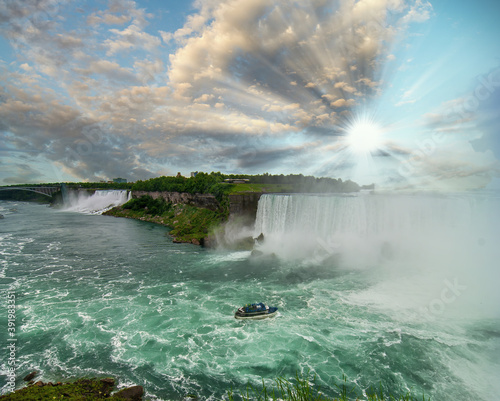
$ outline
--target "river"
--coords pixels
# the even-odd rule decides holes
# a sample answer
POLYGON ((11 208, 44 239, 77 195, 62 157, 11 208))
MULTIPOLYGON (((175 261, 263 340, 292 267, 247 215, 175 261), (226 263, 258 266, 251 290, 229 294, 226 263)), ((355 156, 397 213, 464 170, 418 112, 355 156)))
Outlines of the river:
MULTIPOLYGON (((359 197, 315 198, 282 198, 270 196, 261 200, 256 230, 265 234, 260 257, 251 257, 249 251, 208 250, 194 245, 173 243, 165 227, 139 221, 60 210, 35 204, 0 201, 0 235, 2 306, 0 337, 3 345, 12 340, 7 329, 7 293, 16 295, 16 387, 23 387, 23 376, 34 370, 40 371, 37 380, 58 382, 77 377, 115 376, 120 386, 143 385, 148 400, 179 400, 191 393, 204 400, 221 400, 230 388, 244 392, 248 382, 256 386, 279 377, 292 378, 297 374, 314 374, 325 393, 332 396, 345 375, 349 384, 356 385, 360 396, 366 388, 382 386, 387 393, 403 394, 410 389, 417 395, 431 396, 431 400, 475 401, 499 399, 500 321, 498 287, 497 209, 494 202, 447 199, 426 204, 419 197, 416 208, 406 197, 401 208, 387 199, 359 201, 359 197), (279 316, 261 321, 240 321, 233 318, 235 310, 243 304, 260 301, 279 308, 279 316), (399 226, 365 224, 383 213, 382 220, 387 221, 396 208, 398 221, 411 210, 411 219, 399 226), (326 209, 338 210, 334 217, 317 212, 326 209), (334 219, 347 215, 359 222, 340 221, 334 219), (325 221, 342 228, 325 231, 325 221)), ((7 346, 3 346, 1 374, 7 376, 7 346)), ((3 393, 10 391, 6 383, 0 383, 3 393)))

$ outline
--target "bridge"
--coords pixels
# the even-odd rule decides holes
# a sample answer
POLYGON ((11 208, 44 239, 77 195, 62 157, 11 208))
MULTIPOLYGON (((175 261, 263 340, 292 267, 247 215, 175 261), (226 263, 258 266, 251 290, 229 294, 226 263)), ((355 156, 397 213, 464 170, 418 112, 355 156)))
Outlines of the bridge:
POLYGON ((59 186, 36 186, 28 187, 30 186, 10 187, 0 187, 0 191, 11 190, 20 190, 29 191, 44 195, 51 197, 55 192, 61 191, 61 186, 57 185, 59 186))

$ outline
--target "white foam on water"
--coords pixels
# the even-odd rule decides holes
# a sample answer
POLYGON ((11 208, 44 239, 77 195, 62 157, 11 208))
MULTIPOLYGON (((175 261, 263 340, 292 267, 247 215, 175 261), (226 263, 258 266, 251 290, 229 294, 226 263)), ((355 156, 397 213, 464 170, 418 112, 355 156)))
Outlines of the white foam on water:
MULTIPOLYGON (((445 395, 464 401, 473 393, 481 401, 492 399, 492 379, 499 366, 493 359, 498 342, 493 329, 488 341, 467 332, 466 326, 481 327, 480 321, 454 319, 447 310, 435 320, 418 320, 418 307, 441 297, 445 279, 452 283, 471 261, 476 260, 474 275, 485 271, 479 264, 491 262, 490 235, 485 231, 483 246, 475 242, 473 257, 466 248, 451 259, 459 262, 458 268, 440 268, 439 256, 453 248, 454 242, 446 239, 436 251, 435 245, 420 256, 414 249, 433 242, 423 239, 414 245, 401 240, 402 250, 393 244, 392 259, 373 251, 369 234, 366 243, 370 250, 351 268, 351 259, 331 260, 323 258, 312 264, 288 258, 249 259, 249 252, 185 252, 182 245, 171 245, 174 252, 164 251, 162 242, 153 237, 147 240, 159 249, 158 255, 145 261, 137 253, 120 246, 94 249, 80 235, 88 218, 69 219, 59 213, 63 221, 78 221, 76 229, 66 228, 73 240, 72 244, 59 237, 61 249, 37 253, 29 246, 31 258, 23 254, 16 255, 19 291, 20 345, 21 371, 40 370, 44 381, 52 381, 61 371, 73 376, 116 375, 121 383, 142 384, 153 399, 181 399, 184 394, 195 393, 202 400, 221 399, 229 388, 244 391, 247 381, 259 389, 263 376, 266 383, 279 376, 292 378, 297 371, 318 374, 318 384, 328 391, 347 374, 348 385, 375 386, 381 381, 390 392, 412 387, 417 395, 430 391, 433 399, 446 399, 445 395), (261 301, 279 307, 280 317, 258 321, 241 321, 234 319, 234 310, 246 302, 261 301), (50 257, 58 255, 62 262, 51 262, 50 257), (366 263, 374 254, 376 261, 366 263)), ((474 291, 476 281, 468 281, 466 290, 452 303, 444 305, 454 310, 474 291)), ((354 245, 332 240, 337 253, 357 249, 354 245)), ((57 240, 49 235, 45 241, 34 235, 42 251, 57 240)), ((134 239, 144 242, 148 232, 138 227, 134 239)), ((119 245, 125 232, 106 237, 119 245)), ((425 227, 415 232, 407 231, 408 237, 425 231, 425 227)), ((353 236, 359 252, 364 244, 353 236)), ((478 226, 473 224, 469 234, 473 237, 478 226)), ((38 234, 44 227, 33 226, 38 234)), ((461 240, 464 231, 457 230, 461 240)), ((329 250, 320 244, 321 252, 329 250)), ((331 243, 327 236, 323 245, 331 243)))
POLYGON ((311 342, 315 342, 317 341, 313 338, 315 337, 303 335, 299 333, 294 333, 298 336, 306 340, 307 341, 313 343, 311 342))
POLYGON ((80 318, 82 318, 82 319, 84 323, 89 322, 91 322, 95 320, 88 314, 83 312, 79 312, 77 313, 80 318))
POLYGON ((249 258, 251 254, 251 251, 237 251, 229 252, 213 251, 208 256, 207 261, 212 264, 217 264, 225 262, 232 261, 245 260, 249 258))

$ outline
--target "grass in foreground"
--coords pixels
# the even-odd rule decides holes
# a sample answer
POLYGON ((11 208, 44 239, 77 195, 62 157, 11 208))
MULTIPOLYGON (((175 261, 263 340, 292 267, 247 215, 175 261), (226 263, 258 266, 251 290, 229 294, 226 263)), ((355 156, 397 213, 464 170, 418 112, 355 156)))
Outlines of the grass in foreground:
MULTIPOLYGON (((355 387, 348 388, 346 379, 344 376, 344 382, 341 386, 335 385, 339 391, 340 395, 335 398, 329 397, 321 392, 321 387, 316 385, 316 375, 311 380, 308 374, 305 378, 297 374, 293 381, 282 378, 275 379, 275 385, 271 388, 267 388, 263 379, 262 384, 262 389, 258 389, 248 384, 246 393, 237 395, 231 389, 228 393, 228 397, 229 401, 234 401, 238 400, 247 401, 268 401, 270 400, 277 401, 341 401, 362 400, 355 394, 355 387)), ((367 392, 366 401, 431 401, 423 395, 422 398, 418 398, 410 393, 401 396, 385 395, 381 388, 378 392, 376 391, 367 392)))

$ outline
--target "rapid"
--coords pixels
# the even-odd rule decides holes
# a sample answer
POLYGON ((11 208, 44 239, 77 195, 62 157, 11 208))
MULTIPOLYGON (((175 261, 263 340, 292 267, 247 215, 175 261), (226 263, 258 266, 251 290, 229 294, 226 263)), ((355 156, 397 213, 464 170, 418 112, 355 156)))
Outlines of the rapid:
MULTIPOLYGON (((500 319, 498 226, 500 219, 498 196, 490 194, 405 194, 351 195, 263 195, 259 203, 253 236, 263 235, 252 251, 210 250, 193 245, 173 243, 165 227, 133 220, 93 214, 74 203, 71 210, 59 210, 35 204, 0 201, 0 268, 0 283, 3 294, 8 291, 16 294, 16 386, 23 387, 22 377, 35 369, 40 372, 39 381, 61 381, 76 377, 117 376, 120 387, 143 385, 148 400, 179 400, 191 393, 203 400, 222 400, 230 389, 243 392, 248 382, 259 387, 263 380, 270 385, 276 377, 294 378, 295 374, 316 374, 317 382, 328 396, 336 395, 344 374, 350 387, 355 384, 360 398, 370 387, 400 396, 409 390, 437 401, 498 400, 500 368, 500 319), (245 303, 261 301, 280 309, 277 317, 260 321, 234 320, 234 311, 245 303)), ((1 315, 0 342, 9 342, 5 312, 1 315)), ((5 378, 7 350, 4 345, 0 373, 5 378)), ((7 311, 7 299, 2 294, 1 309, 7 311)), ((8 389, 1 383, 2 394, 8 389)))

